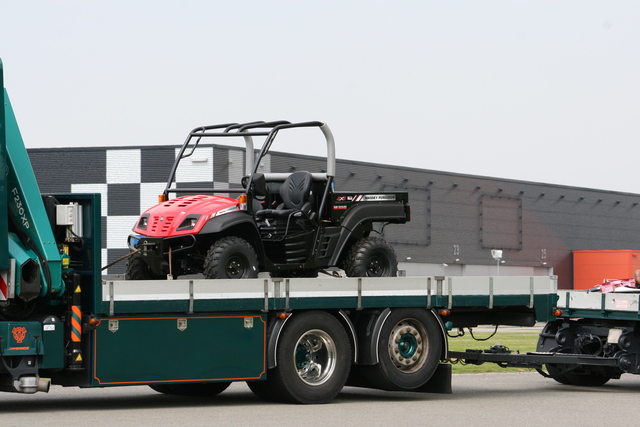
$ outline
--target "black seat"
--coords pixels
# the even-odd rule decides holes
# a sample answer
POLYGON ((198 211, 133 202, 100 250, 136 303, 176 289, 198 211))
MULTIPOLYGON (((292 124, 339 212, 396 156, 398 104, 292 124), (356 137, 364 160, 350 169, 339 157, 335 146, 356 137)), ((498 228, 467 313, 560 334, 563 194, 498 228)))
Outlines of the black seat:
POLYGON ((309 198, 311 192, 312 180, 312 174, 306 171, 297 171, 288 176, 282 185, 279 190, 282 202, 276 209, 266 209, 258 211, 255 215, 259 218, 288 218, 289 216, 298 212, 302 212, 307 217, 311 211, 313 206, 309 198))

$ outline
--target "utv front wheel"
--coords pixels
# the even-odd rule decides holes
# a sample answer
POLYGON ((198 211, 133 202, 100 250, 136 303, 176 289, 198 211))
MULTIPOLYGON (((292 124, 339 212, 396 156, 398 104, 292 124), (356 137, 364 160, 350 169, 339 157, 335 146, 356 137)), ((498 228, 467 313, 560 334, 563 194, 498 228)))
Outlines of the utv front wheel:
POLYGON ((366 237, 358 241, 351 247, 346 256, 344 263, 344 269, 347 276, 352 277, 395 277, 397 274, 397 259, 394 250, 385 240, 375 237, 366 237))
POLYGON ((125 276, 126 280, 160 280, 165 278, 165 277, 154 275, 151 271, 143 257, 140 253, 135 253, 129 257, 126 270, 125 276))
POLYGON ((258 273, 258 263, 257 256, 252 246, 242 238, 233 236, 220 239, 213 244, 207 253, 204 263, 204 274, 206 278, 213 279, 229 279, 256 278, 258 273))

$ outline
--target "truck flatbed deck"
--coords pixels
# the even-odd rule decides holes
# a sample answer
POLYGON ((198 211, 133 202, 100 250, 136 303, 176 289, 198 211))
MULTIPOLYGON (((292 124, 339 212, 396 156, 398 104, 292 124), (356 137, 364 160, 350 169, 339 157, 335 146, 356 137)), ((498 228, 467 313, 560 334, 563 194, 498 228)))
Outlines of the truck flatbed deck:
POLYGON ((545 313, 550 313, 555 304, 557 280, 556 276, 449 277, 433 276, 428 277, 360 278, 313 278, 223 279, 217 280, 197 279, 142 281, 113 280, 103 281, 101 299, 97 301, 98 312, 111 315, 132 312, 181 312, 189 314, 206 311, 260 310, 267 312, 271 310, 288 310, 322 308, 361 309, 387 307, 414 307, 454 309, 465 307, 482 307, 490 310, 502 306, 519 306, 537 310, 540 315, 538 321, 546 321, 545 313))

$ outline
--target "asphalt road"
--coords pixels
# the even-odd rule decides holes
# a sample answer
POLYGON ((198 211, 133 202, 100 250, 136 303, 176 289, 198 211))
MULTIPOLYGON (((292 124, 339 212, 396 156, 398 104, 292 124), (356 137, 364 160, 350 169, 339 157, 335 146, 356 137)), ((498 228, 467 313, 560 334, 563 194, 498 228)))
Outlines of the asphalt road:
POLYGON ((347 388, 329 405, 300 405, 265 403, 255 398, 243 382, 235 384, 219 396, 207 399, 180 397, 159 394, 144 386, 97 389, 65 388, 54 386, 48 394, 22 395, 7 393, 0 394, 0 422, 3 427, 16 426, 155 426, 301 426, 421 426, 425 425, 478 426, 529 426, 578 425, 582 427, 607 425, 612 426, 637 425, 636 403, 640 394, 640 376, 623 375, 622 379, 610 381, 607 385, 597 388, 585 388, 561 385, 534 372, 488 374, 456 374, 453 379, 453 395, 384 392, 365 389, 347 388))

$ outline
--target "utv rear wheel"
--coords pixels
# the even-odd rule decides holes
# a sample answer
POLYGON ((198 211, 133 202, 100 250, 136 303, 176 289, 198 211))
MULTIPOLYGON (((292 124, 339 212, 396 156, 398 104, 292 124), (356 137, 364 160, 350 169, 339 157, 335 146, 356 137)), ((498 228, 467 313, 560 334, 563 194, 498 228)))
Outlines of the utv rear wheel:
POLYGON ((344 262, 344 269, 347 276, 352 277, 395 277, 397 274, 397 259, 394 250, 385 240, 375 237, 366 237, 358 241, 349 249, 344 262))
POLYGON ((242 238, 233 236, 223 238, 217 241, 212 245, 207 254, 204 263, 204 273, 207 279, 234 279, 253 278, 257 277, 258 271, 258 263, 257 256, 252 246, 242 238))

